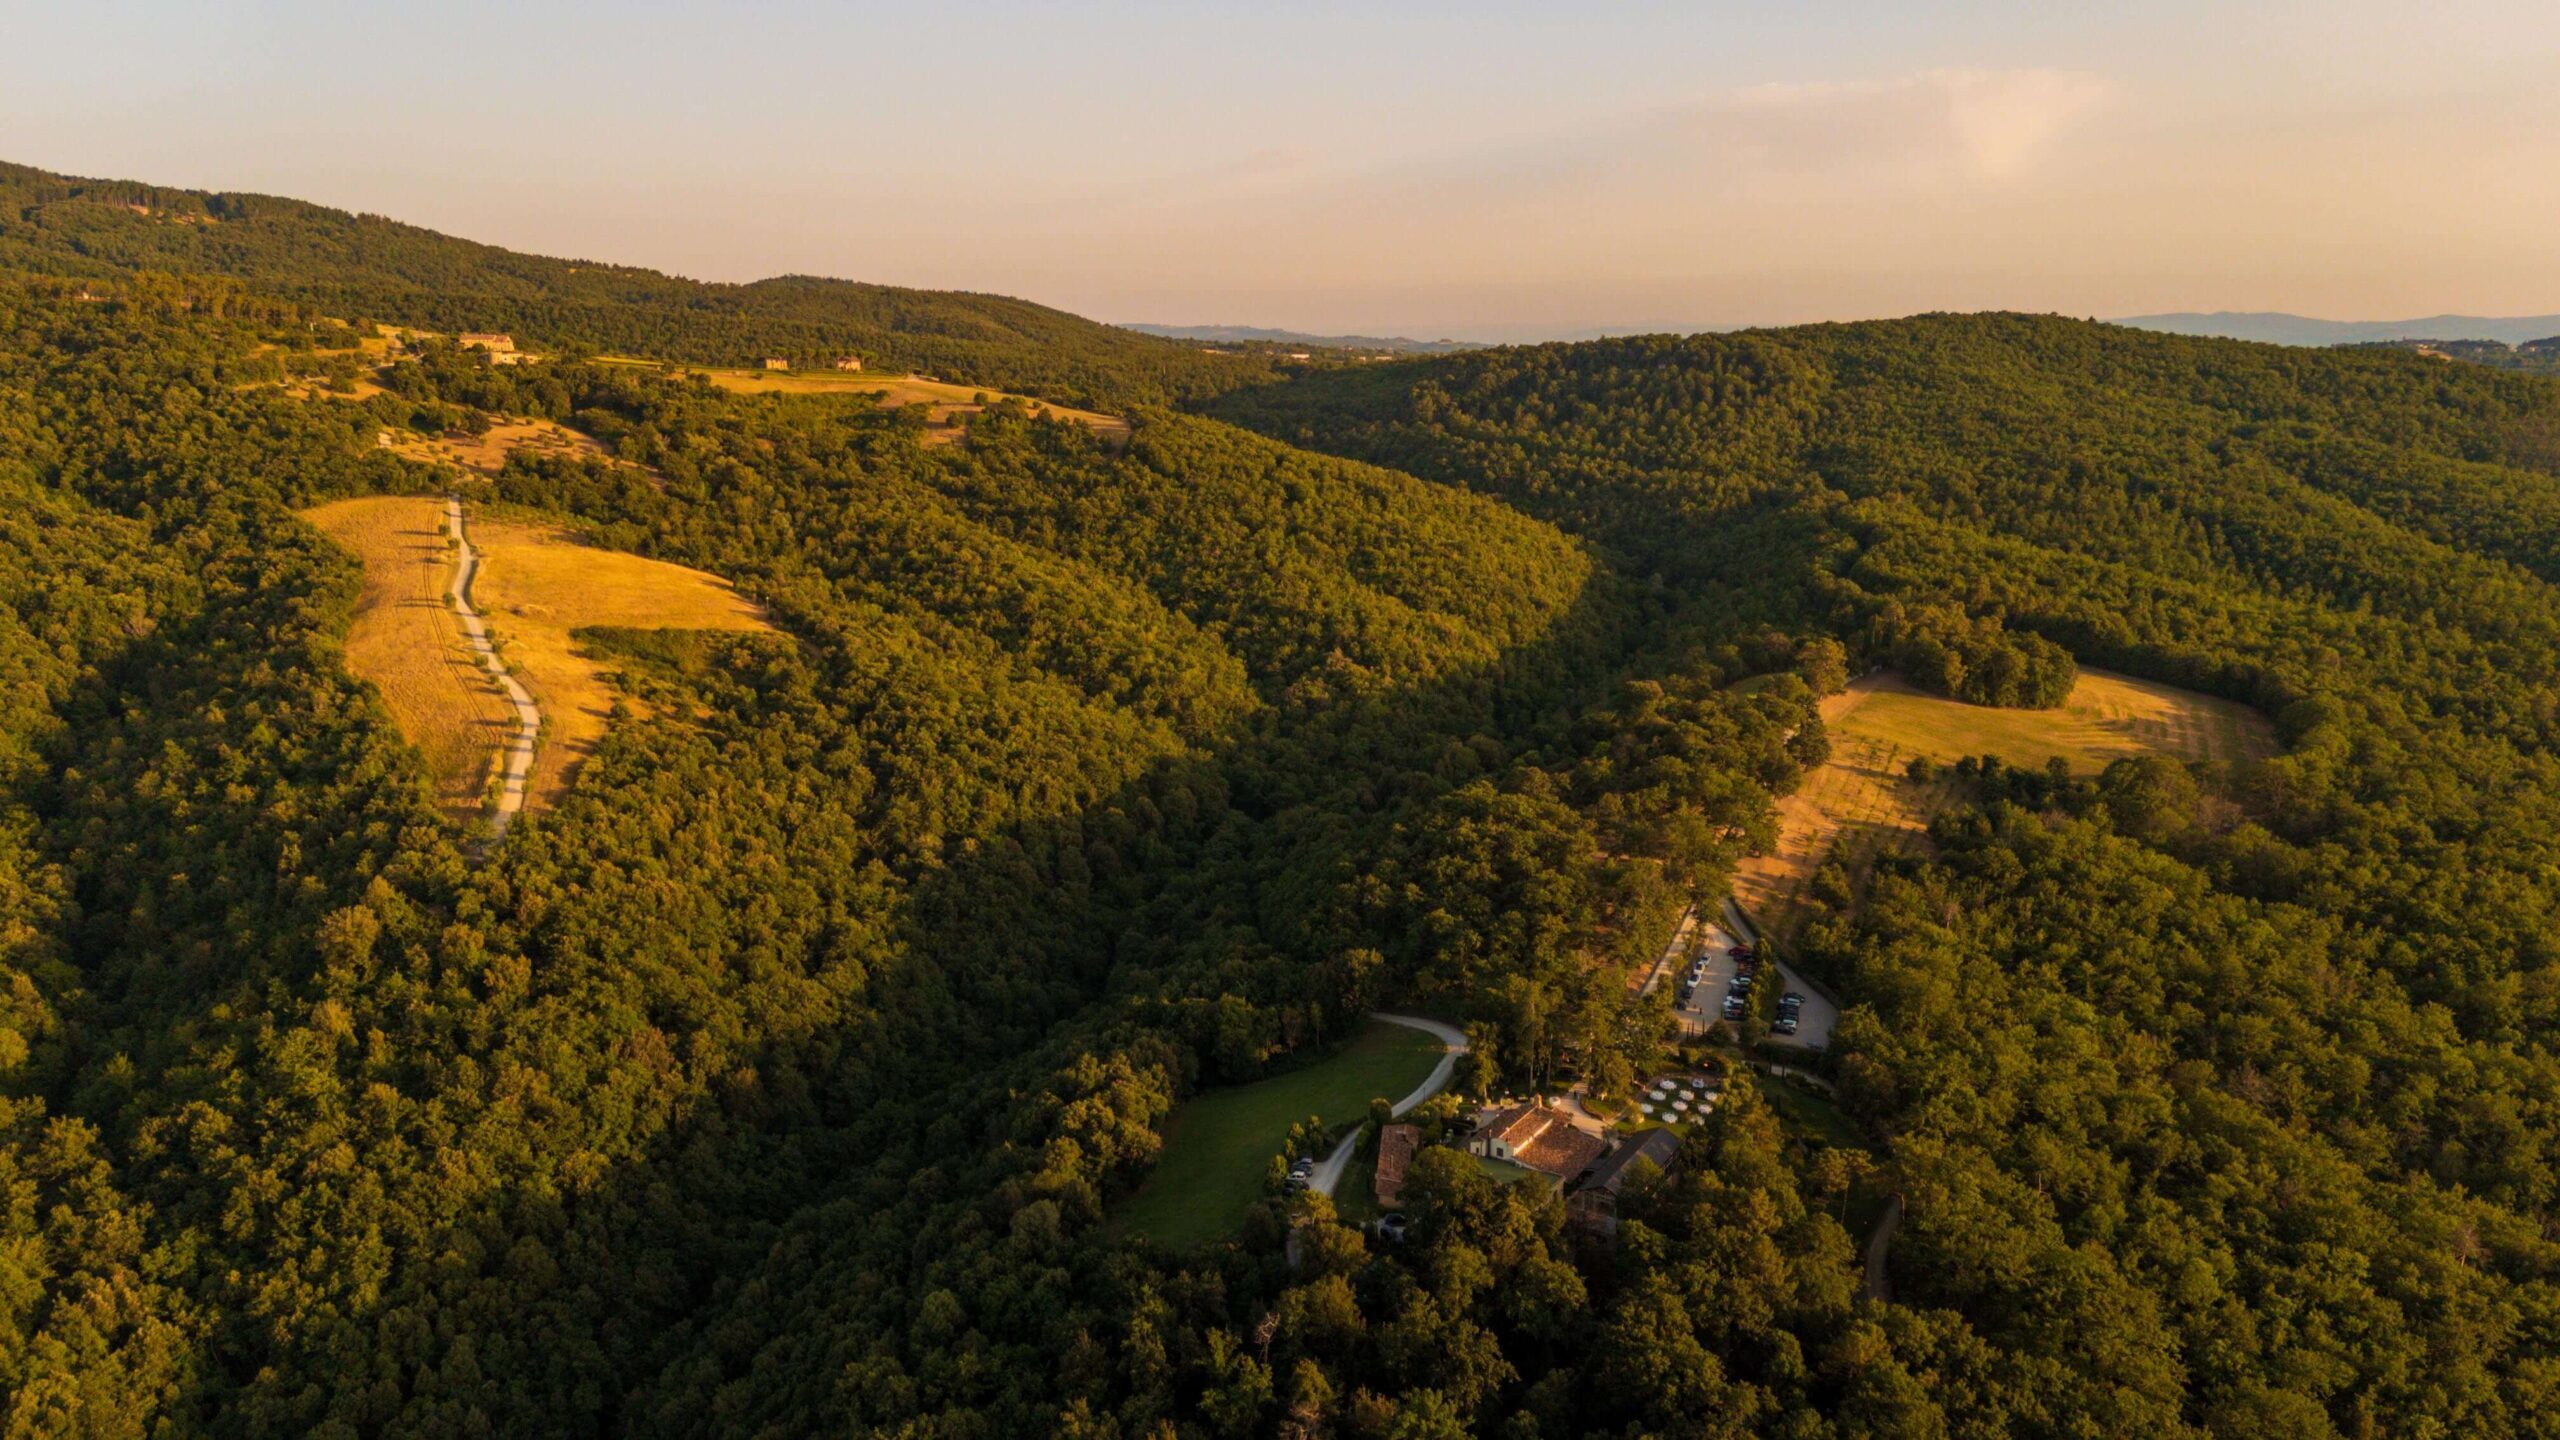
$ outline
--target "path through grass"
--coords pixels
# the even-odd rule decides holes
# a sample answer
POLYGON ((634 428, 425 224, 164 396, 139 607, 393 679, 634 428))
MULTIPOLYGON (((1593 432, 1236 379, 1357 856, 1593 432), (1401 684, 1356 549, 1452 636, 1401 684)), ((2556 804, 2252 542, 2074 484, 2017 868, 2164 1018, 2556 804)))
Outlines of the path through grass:
MULTIPOLYGON (((482 564, 472 595, 516 677, 535 696, 544 724, 528 787, 527 811, 544 809, 564 791, 574 768, 603 738, 616 696, 607 662, 575 634, 583 628, 769 631, 764 614, 717 576, 648 558, 589 547, 555 524, 482 518, 475 513, 469 527, 482 564)), ((514 715, 468 648, 444 593, 454 562, 444 532, 442 499, 375 496, 335 501, 305 513, 307 518, 357 555, 366 576, 344 652, 350 671, 376 686, 405 736, 426 754, 446 812, 465 824, 481 816, 495 759, 510 734, 514 715)))

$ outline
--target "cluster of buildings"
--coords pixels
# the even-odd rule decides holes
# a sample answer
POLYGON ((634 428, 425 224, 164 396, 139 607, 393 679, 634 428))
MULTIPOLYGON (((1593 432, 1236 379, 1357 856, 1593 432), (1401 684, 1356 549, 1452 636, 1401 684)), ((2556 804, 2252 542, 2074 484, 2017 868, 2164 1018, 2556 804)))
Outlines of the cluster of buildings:
MULTIPOLYGON (((1678 1133, 1665 1126, 1630 1137, 1584 1127, 1570 1112, 1540 1103, 1516 1103, 1484 1112, 1464 1147, 1479 1157, 1518 1166, 1549 1190, 1565 1194, 1568 1221, 1591 1236, 1605 1240, 1616 1234, 1618 1197, 1641 1160, 1666 1173, 1675 1167, 1679 1145, 1678 1133)), ((1378 1205, 1391 1212, 1399 1206, 1407 1173, 1420 1144, 1420 1130, 1413 1124, 1389 1124, 1380 1130, 1374 1185, 1378 1205)))

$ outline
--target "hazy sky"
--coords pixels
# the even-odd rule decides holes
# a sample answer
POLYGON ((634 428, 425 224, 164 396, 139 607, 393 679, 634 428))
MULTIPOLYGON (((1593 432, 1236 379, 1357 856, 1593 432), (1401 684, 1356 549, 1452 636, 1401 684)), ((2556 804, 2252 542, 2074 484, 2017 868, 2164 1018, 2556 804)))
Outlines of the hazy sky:
POLYGON ((509 3, 0 4, 0 157, 67 172, 296 195, 533 251, 623 260, 716 280, 799 272, 1020 294, 1102 318, 1495 336, 1595 327, 1688 327, 1996 307, 2111 315, 2174 309, 2282 309, 2343 318, 2560 312, 2560 0, 1969 4, 1291 3, 858 5, 509 3))

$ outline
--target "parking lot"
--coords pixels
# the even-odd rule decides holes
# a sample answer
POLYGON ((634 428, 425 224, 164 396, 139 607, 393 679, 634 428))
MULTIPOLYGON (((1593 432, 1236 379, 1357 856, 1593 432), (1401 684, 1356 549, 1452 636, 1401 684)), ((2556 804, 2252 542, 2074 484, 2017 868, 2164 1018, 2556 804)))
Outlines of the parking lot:
MULTIPOLYGON (((1701 919, 1690 934, 1681 960, 1666 969, 1661 982, 1673 988, 1676 1012, 1686 1024, 1700 1029, 1722 1018, 1722 1004, 1736 976, 1736 964, 1727 953, 1740 942, 1729 923, 1701 919), (1692 957, 1704 946, 1708 960, 1699 982, 1691 989, 1685 1001, 1678 997, 1692 957)), ((1775 987, 1779 995, 1793 991, 1803 997, 1796 1031, 1792 1036, 1761 1032, 1777 1042, 1818 1050, 1826 1047, 1839 1014, 1836 1007, 1780 962, 1761 969, 1758 984, 1775 987)))
POLYGON ((1797 1032, 1791 1036, 1771 1036, 1777 1041, 1817 1050, 1827 1048, 1839 1012, 1833 1003, 1807 985, 1782 963, 1775 963, 1774 968, 1783 993, 1791 991, 1803 995, 1797 1032))
MULTIPOLYGON (((1707 963, 1701 978, 1686 1002, 1679 1002, 1676 987, 1674 991, 1676 1010, 1685 1019, 1701 1026, 1722 1019, 1722 1003, 1736 976, 1736 965, 1727 953, 1740 942, 1724 924, 1703 921, 1694 929, 1689 953, 1694 956, 1700 946, 1706 947, 1707 963)), ((1669 978, 1675 986, 1686 978, 1689 963, 1685 960, 1669 978)))

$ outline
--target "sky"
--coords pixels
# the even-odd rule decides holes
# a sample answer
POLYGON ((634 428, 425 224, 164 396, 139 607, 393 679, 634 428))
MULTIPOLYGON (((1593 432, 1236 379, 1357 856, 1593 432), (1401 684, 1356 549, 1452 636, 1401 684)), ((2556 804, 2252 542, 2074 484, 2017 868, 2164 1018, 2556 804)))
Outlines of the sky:
POLYGON ((484 3, 0 3, 0 158, 67 173, 292 195, 530 251, 640 264, 715 281, 798 273, 1021 295, 1102 319, 1508 339, 2002 308, 2112 317, 2168 310, 2283 310, 2334 318, 2560 313, 2560 2, 2507 0, 1968 4, 1842 0, 1783 3, 1139 3, 907 5, 484 3))

